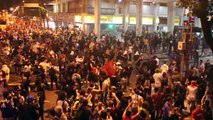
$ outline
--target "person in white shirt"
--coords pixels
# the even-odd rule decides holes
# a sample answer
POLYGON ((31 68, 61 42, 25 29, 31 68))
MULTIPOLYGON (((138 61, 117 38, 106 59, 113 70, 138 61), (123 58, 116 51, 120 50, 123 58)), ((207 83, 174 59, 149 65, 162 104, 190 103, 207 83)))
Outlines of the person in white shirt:
POLYGON ((49 70, 50 66, 51 65, 47 62, 46 58, 44 61, 40 62, 39 66, 43 66, 42 67, 44 70, 45 71, 45 75, 47 75, 47 71, 49 70))
POLYGON ((69 103, 65 100, 58 100, 56 104, 56 106, 59 106, 66 109, 63 110, 67 110, 63 112, 65 112, 68 111, 69 107, 69 103))
POLYGON ((6 84, 7 85, 10 78, 10 68, 5 64, 3 65, 2 66, 2 71, 4 71, 6 75, 5 74, 5 78, 6 82, 5 80, 6 84))
POLYGON ((164 61, 164 65, 163 63, 160 68, 162 72, 163 74, 164 72, 167 73, 169 68, 167 64, 166 65, 166 61, 164 61))
POLYGON ((194 105, 197 99, 198 85, 197 87, 196 81, 192 80, 190 84, 190 85, 187 86, 186 93, 186 100, 187 102, 186 107, 188 112, 190 113, 190 109, 193 103, 194 105))
POLYGON ((64 112, 62 107, 61 106, 57 106, 54 108, 55 114, 54 119, 61 120, 68 120, 68 119, 64 112))
POLYGON ((103 101, 105 101, 107 97, 108 91, 109 93, 110 82, 110 78, 108 78, 104 80, 102 84, 103 97, 103 101))
POLYGON ((158 57, 156 56, 155 60, 157 61, 156 65, 159 66, 160 61, 158 57))
POLYGON ((160 88, 161 86, 162 78, 162 74, 160 69, 158 68, 156 68, 155 71, 154 75, 153 73, 154 84, 156 88, 160 88))
POLYGON ((204 60, 200 60, 199 72, 201 73, 201 74, 205 72, 205 65, 203 61, 204 60))

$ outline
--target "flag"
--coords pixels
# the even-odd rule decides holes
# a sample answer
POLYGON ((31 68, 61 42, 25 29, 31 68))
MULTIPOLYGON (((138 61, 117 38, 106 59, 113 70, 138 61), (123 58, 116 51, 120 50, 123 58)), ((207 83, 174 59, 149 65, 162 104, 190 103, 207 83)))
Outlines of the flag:
POLYGON ((114 63, 114 60, 111 60, 103 66, 101 70, 107 75, 111 77, 114 77, 117 71, 117 69, 114 63))

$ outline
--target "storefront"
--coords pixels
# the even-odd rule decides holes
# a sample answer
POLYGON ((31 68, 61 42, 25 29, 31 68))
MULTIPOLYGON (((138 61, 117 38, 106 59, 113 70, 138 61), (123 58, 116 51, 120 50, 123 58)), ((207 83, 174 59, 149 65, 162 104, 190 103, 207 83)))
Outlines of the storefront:
MULTIPOLYGON (((101 27, 101 33, 108 31, 109 33, 116 34, 121 34, 121 33, 123 29, 123 16, 116 16, 102 15, 100 19, 101 27)), ((167 24, 167 18, 157 17, 159 18, 155 19, 152 17, 143 17, 141 21, 142 21, 142 28, 143 32, 150 32, 154 31, 155 28, 154 28, 156 24, 157 30, 158 32, 162 32, 162 31, 166 32, 168 31, 167 24)), ((93 31, 94 27, 94 20, 95 22, 94 16, 90 15, 86 15, 88 16, 84 16, 85 31, 88 33, 93 31)), ((131 31, 135 31, 136 27, 136 17, 132 16, 131 16, 127 18, 128 24, 128 30, 131 31)), ((82 28, 82 16, 78 15, 77 14, 74 18, 74 24, 80 28, 82 28)), ((180 18, 174 18, 175 26, 179 26, 181 23, 180 18)))
MULTIPOLYGON (((101 31, 101 33, 110 33, 110 35, 114 36, 115 34, 118 38, 119 37, 121 33, 121 29, 123 24, 123 17, 121 16, 116 16, 104 15, 106 16, 101 16, 100 19, 101 27, 100 25, 101 31)), ((94 23, 95 21, 94 16, 90 15, 86 16, 84 16, 85 31, 88 33, 93 31, 94 29, 94 23)), ((82 16, 78 15, 76 15, 74 19, 75 19, 74 22, 75 20, 75 25, 79 27, 79 28, 83 28, 82 21, 82 16)))

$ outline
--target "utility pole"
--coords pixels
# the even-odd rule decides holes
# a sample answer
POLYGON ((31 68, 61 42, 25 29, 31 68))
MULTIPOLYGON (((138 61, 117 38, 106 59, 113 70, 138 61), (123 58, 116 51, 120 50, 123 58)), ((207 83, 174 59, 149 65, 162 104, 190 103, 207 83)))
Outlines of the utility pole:
POLYGON ((181 55, 180 72, 180 76, 181 76, 180 78, 181 82, 184 78, 183 75, 184 77, 184 68, 186 72, 185 73, 185 77, 186 79, 188 77, 189 73, 189 69, 191 53, 192 35, 192 26, 191 22, 192 16, 191 11, 191 7, 188 8, 189 11, 186 15, 186 9, 185 7, 183 8, 184 12, 183 18, 187 16, 187 21, 183 21, 182 28, 182 41, 180 43, 182 47, 178 50, 181 50, 181 55))
POLYGON ((185 51, 185 59, 186 65, 185 63, 186 67, 186 73, 185 77, 188 77, 189 75, 189 71, 190 61, 192 49, 191 45, 192 45, 191 41, 192 43, 192 28, 191 19, 192 15, 193 14, 189 13, 188 13, 187 17, 188 15, 188 20, 186 24, 186 36, 185 51))

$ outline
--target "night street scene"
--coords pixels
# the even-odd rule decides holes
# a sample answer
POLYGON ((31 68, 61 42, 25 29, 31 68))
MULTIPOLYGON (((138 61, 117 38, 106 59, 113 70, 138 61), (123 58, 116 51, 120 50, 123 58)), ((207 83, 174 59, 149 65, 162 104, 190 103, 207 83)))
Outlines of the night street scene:
POLYGON ((213 120, 213 17, 213 0, 0 0, 0 120, 213 120))

